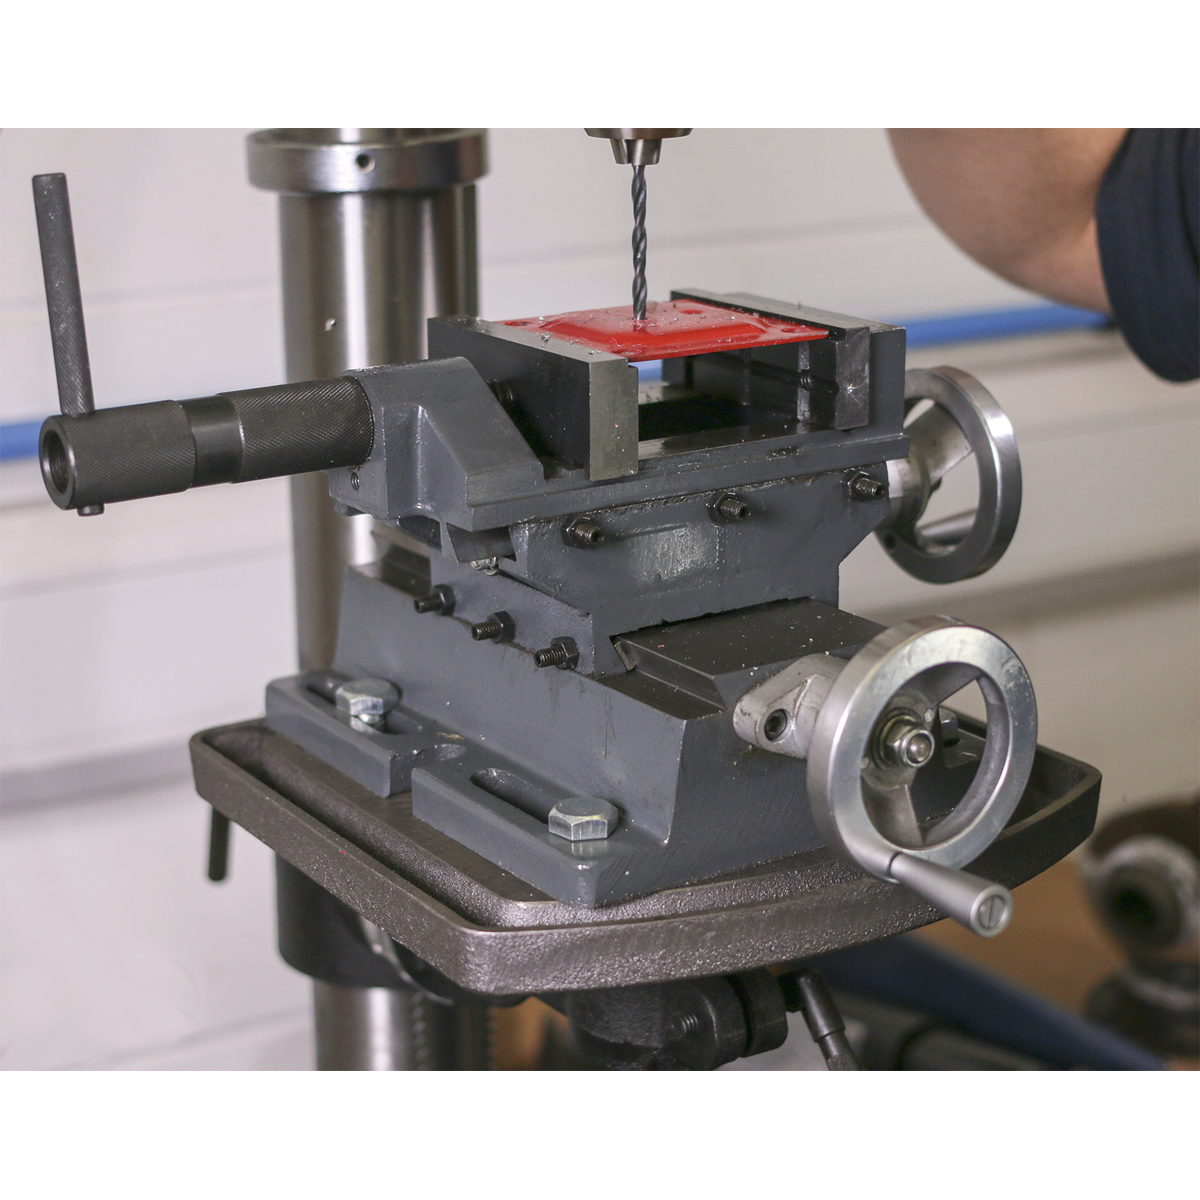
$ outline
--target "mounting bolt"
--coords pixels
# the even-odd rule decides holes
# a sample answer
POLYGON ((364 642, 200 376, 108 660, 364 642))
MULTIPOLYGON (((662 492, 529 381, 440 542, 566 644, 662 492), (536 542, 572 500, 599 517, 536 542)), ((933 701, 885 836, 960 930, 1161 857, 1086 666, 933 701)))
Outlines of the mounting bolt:
POLYGON ((739 522, 748 518, 750 514, 750 508, 736 493, 727 492, 720 495, 709 504, 709 512, 713 521, 719 524, 739 522))
POLYGON ((605 541, 605 533, 596 522, 586 517, 578 517, 564 526, 562 533, 564 542, 569 546, 580 548, 588 548, 600 545, 605 541))
POLYGON ((620 814, 618 808, 609 802, 591 797, 572 797, 555 804, 548 816, 548 829, 550 833, 573 842, 607 839, 616 828, 620 814))
POLYGON ((579 662, 579 652, 576 642, 570 637, 554 637, 550 646, 534 652, 534 662, 536 667, 543 668, 552 666, 561 669, 573 669, 579 662))
POLYGON ((882 759, 893 765, 915 768, 925 765, 933 755, 935 748, 934 736, 918 721, 904 713, 896 716, 885 725, 879 737, 879 746, 882 759))
POLYGON ((847 489, 851 499, 859 501, 867 501, 885 498, 888 490, 886 484, 865 472, 858 472, 847 482, 847 489))
POLYGON ((413 599, 414 609, 419 613, 438 613, 442 615, 449 615, 453 612, 455 605, 455 597, 452 588, 447 585, 438 585, 430 594, 413 599))
POLYGON ((515 635, 515 623, 510 614, 504 611, 500 611, 492 614, 483 621, 472 624, 471 629, 471 637, 477 641, 490 640, 498 642, 504 642, 511 641, 515 635))
POLYGON ((400 696, 398 689, 388 681, 376 678, 360 678, 345 682, 337 688, 334 695, 336 707, 354 719, 374 729, 381 730, 386 727, 386 715, 399 704, 400 696))

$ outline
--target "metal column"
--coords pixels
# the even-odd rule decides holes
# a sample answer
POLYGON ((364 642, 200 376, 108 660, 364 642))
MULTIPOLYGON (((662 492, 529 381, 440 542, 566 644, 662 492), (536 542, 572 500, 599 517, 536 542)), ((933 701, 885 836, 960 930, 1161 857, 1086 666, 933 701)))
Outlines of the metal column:
MULTIPOLYGON (((482 130, 314 129, 261 131, 248 138, 249 175, 253 185, 280 193, 279 207, 287 378, 291 381, 333 377, 351 368, 418 360, 425 354, 425 320, 432 315, 478 314, 478 295, 474 182, 486 171, 486 136, 482 130)), ((315 981, 319 1066, 338 1069, 466 1068, 485 1065, 481 1051, 473 1062, 454 1049, 487 1042, 482 1036, 457 1037, 456 1023, 486 1020, 486 1014, 436 1014, 444 1035, 431 1040, 420 1035, 426 1023, 413 1017, 430 1006, 409 989, 348 988, 315 981)), ((328 667, 334 658, 342 582, 346 565, 374 558, 370 518, 341 516, 333 510, 324 473, 292 478, 291 485, 298 655, 301 669, 328 667)))

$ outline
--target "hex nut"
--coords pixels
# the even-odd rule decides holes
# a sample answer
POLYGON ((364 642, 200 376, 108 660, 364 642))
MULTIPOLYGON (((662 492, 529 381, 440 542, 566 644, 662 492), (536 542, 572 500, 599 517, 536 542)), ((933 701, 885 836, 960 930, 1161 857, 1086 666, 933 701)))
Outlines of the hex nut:
POLYGON ((548 828, 550 833, 573 842, 604 839, 610 836, 617 826, 621 811, 614 805, 604 800, 587 797, 573 797, 556 803, 548 815, 548 828))
POLYGON ((398 689, 388 681, 376 678, 359 678, 342 683, 335 691, 335 704, 339 710, 372 726, 382 726, 387 713, 398 705, 400 697, 398 689))

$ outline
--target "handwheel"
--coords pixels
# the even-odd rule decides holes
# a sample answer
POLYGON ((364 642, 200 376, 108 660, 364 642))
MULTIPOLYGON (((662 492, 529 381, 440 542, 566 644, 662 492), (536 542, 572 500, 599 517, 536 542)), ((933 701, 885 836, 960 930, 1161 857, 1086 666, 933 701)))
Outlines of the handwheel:
POLYGON ((964 371, 945 366, 932 369, 910 369, 906 374, 905 398, 908 408, 927 398, 934 405, 904 429, 910 440, 909 458, 888 463, 892 512, 876 533, 888 554, 908 573, 928 583, 949 583, 975 576, 991 568, 1005 552, 1016 530, 1021 506, 1021 470, 1012 424, 984 386, 964 371), (976 509, 918 527, 931 495, 946 473, 974 453, 979 477, 979 496, 976 509))
POLYGON ((1036 748, 1036 703, 1028 674, 1012 649, 993 633, 936 615, 911 621, 881 632, 848 661, 825 655, 808 656, 746 693, 734 709, 734 727, 742 738, 761 748, 807 760, 807 795, 816 822, 829 844, 875 877, 904 884, 984 937, 1000 933, 1011 915, 1011 896, 1005 888, 957 869, 976 858, 998 836, 1015 809, 1028 782, 1036 748), (987 735, 973 780, 951 811, 932 821, 921 821, 913 804, 912 783, 936 753, 940 704, 970 682, 978 682, 987 706, 987 735))

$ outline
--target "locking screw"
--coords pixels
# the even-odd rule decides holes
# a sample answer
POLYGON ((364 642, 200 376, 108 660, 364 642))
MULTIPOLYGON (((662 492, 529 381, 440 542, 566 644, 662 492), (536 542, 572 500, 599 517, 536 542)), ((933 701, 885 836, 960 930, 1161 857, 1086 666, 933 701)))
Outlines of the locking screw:
POLYGON ((554 667, 561 669, 572 669, 578 664, 579 654, 577 645, 571 637, 555 637, 550 646, 534 652, 534 663, 537 668, 554 667))
POLYGON ((879 747, 884 760, 893 765, 911 768, 918 768, 926 764, 933 755, 935 748, 933 735, 919 722, 904 714, 900 714, 886 724, 880 736, 879 747))
POLYGON ((851 498, 860 501, 867 501, 881 499, 887 495, 887 487, 883 482, 864 472, 859 472, 849 480, 847 487, 851 498))
POLYGON ((472 624, 471 629, 471 635, 474 640, 479 641, 490 640, 498 642, 511 641, 515 634, 515 624, 510 614, 501 611, 492 614, 482 621, 472 624))
POLYGON ((714 522, 721 524, 739 522, 748 518, 750 514, 750 508, 735 492, 725 492, 709 504, 710 515, 714 522))
POLYGON ((419 613, 438 613, 442 615, 450 615, 453 611, 455 604, 455 598, 452 588, 447 585, 438 585, 433 591, 426 595, 414 599, 414 609, 419 613))
POLYGON ((563 539, 567 545, 579 548, 588 548, 600 545, 605 541, 605 533, 596 522, 586 517, 579 517, 567 524, 563 530, 563 539))

